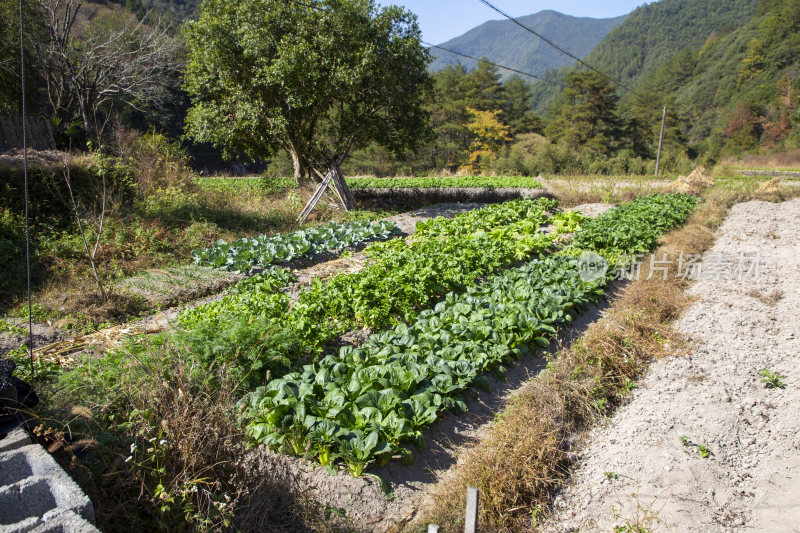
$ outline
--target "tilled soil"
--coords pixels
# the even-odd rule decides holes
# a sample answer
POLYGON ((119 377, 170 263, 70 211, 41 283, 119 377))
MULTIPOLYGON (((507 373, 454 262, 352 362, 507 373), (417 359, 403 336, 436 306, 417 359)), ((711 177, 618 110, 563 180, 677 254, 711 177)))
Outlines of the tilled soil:
POLYGON ((741 531, 800 532, 800 409, 800 313, 800 199, 780 204, 753 202, 736 205, 719 231, 715 246, 703 257, 703 274, 689 292, 698 299, 677 323, 677 328, 694 342, 690 353, 654 362, 630 402, 619 410, 606 427, 595 430, 566 489, 555 499, 554 518, 545 526, 545 531, 611 531, 618 526, 642 525, 649 531, 737 532, 741 531), (729 276, 725 261, 738 265, 740 254, 759 254, 757 278, 752 271, 729 276), (761 380, 761 368, 784 375, 785 388, 768 388, 761 380))

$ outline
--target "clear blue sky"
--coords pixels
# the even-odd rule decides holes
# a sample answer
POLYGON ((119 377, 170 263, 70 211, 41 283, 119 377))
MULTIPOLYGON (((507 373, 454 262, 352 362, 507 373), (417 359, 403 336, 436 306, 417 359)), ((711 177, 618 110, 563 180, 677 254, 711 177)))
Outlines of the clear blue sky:
MULTIPOLYGON (((436 44, 449 40, 488 20, 499 20, 502 16, 477 0, 377 0, 382 5, 394 4, 404 6, 418 16, 424 40, 436 44)), ((613 17, 626 14, 646 2, 643 0, 491 0, 494 5, 515 17, 529 15, 547 9, 558 11, 567 15, 601 18, 613 17)))

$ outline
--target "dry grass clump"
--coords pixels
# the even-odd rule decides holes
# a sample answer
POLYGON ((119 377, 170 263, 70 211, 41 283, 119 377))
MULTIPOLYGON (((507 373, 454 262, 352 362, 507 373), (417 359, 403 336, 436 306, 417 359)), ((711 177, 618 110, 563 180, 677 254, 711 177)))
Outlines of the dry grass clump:
POLYGON ((713 177, 707 173, 705 166, 699 166, 687 176, 681 176, 667 187, 667 191, 685 194, 698 194, 708 188, 713 186, 715 182, 713 177))
POLYGON ((552 193, 559 201, 560 205, 565 208, 569 208, 584 204, 597 203, 611 203, 615 204, 631 201, 639 197, 659 191, 659 187, 652 186, 646 182, 641 184, 618 185, 613 178, 608 178, 608 183, 588 183, 583 181, 566 179, 551 180, 546 183, 545 189, 552 193))
POLYGON ((139 528, 210 530, 219 530, 231 527, 236 505, 250 490, 252 484, 235 460, 243 451, 241 428, 237 426, 233 409, 236 386, 223 367, 207 374, 176 346, 166 345, 141 353, 114 352, 100 360, 88 361, 79 368, 61 375, 53 384, 40 384, 49 401, 38 434, 67 468, 94 502, 98 526, 104 531, 126 531, 139 528))
POLYGON ((780 191, 780 183, 783 179, 780 177, 776 177, 767 181, 760 185, 756 192, 756 193, 760 194, 764 194, 775 193, 780 191))
MULTIPOLYGON (((720 225, 735 195, 725 194, 709 197, 698 208, 685 226, 664 236, 656 255, 660 261, 665 255, 673 261, 666 276, 634 281, 625 289, 605 316, 589 328, 580 339, 551 359, 547 369, 509 402, 487 434, 476 446, 462 450, 458 465, 434 491, 432 509, 422 514, 418 523, 438 523, 447 531, 459 531, 463 526, 466 487, 475 485, 481 493, 480 531, 512 532, 536 529, 540 517, 546 514, 552 496, 568 475, 572 456, 586 430, 610 414, 626 397, 651 360, 672 352, 683 343, 669 325, 691 302, 685 294, 686 282, 677 277, 677 258, 681 254, 700 254, 713 244, 713 230, 720 225)), ((649 264, 641 268, 647 278, 649 264)))
POLYGON ((770 306, 774 306, 784 298, 784 292, 780 289, 775 289, 769 292, 763 292, 757 289, 751 289, 747 294, 747 295, 760 301, 765 304, 770 306))

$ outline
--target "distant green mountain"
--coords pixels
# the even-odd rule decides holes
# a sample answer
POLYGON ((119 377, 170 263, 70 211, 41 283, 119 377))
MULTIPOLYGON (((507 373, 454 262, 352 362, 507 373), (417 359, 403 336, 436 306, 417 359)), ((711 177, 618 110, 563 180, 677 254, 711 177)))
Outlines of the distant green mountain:
POLYGON ((634 84, 657 69, 663 63, 684 48, 699 48, 713 32, 726 32, 742 26, 755 15, 760 0, 662 0, 641 7, 632 12, 624 22, 609 33, 586 58, 589 64, 611 75, 623 83, 634 84))
MULTIPOLYGON (((440 46, 475 57, 486 57, 495 62, 534 74, 543 74, 547 71, 573 64, 574 60, 556 50, 538 38, 508 20, 485 22, 461 36, 448 41, 440 46)), ((579 18, 548 10, 517 19, 523 24, 533 29, 582 59, 614 28, 625 20, 625 16, 605 19, 579 18)), ((438 71, 449 65, 460 62, 468 68, 474 68, 476 62, 441 50, 432 49, 433 61, 430 66, 431 71, 438 71)), ((507 78, 514 74, 501 70, 501 75, 507 78)))
MULTIPOLYGON (((586 57, 586 62, 629 86, 634 85, 655 71, 684 48, 699 49, 713 33, 727 33, 746 24, 755 15, 760 0, 662 0, 636 8, 621 24, 611 30, 586 57)), ((533 84, 534 110, 543 114, 560 94, 567 75, 580 66, 560 69, 557 73, 549 72, 547 82, 533 84)))

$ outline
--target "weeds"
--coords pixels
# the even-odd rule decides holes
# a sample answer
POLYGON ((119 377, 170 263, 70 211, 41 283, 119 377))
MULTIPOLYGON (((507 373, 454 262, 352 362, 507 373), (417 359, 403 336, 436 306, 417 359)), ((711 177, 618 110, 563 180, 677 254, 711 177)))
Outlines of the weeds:
POLYGON ((697 444, 691 441, 691 439, 687 436, 680 436, 679 439, 682 445, 686 448, 696 448, 701 457, 706 459, 715 455, 708 446, 701 444, 697 444))
MULTIPOLYGON (((70 181, 61 177, 61 167, 39 168, 32 171, 33 188, 32 207, 35 302, 46 310, 42 317, 51 320, 69 319, 79 331, 90 331, 151 309, 116 287, 119 281, 150 269, 189 263, 191 250, 208 247, 219 239, 231 241, 258 233, 284 232, 294 227, 294 219, 309 192, 296 189, 271 189, 266 186, 253 193, 244 194, 234 187, 198 188, 187 178, 186 169, 180 161, 159 162, 160 170, 138 175, 138 169, 150 156, 135 164, 136 149, 126 147, 134 141, 127 141, 115 157, 101 154, 71 159, 68 164, 70 181), (105 286, 108 299, 93 294, 88 279, 95 279, 95 270, 105 286), (102 212, 103 175, 107 176, 106 206, 103 226, 93 214, 102 212)), ((19 317, 24 311, 20 289, 24 287, 24 227, 21 216, 22 205, 6 203, 15 198, 20 187, 17 169, 0 169, 9 183, 0 200, 0 266, 7 274, 0 279, 0 310, 19 317)), ((323 208, 314 213, 310 225, 331 219, 344 221, 380 218, 376 213, 354 212, 349 213, 323 208)), ((154 150, 163 157, 180 155, 162 147, 154 150)))
POLYGON ((697 447, 698 451, 700 454, 702 458, 708 458, 714 455, 708 447, 704 445, 698 443, 697 447))
POLYGON ((60 376, 49 384, 42 384, 42 396, 51 399, 43 412, 43 422, 37 432, 52 450, 59 450, 63 462, 70 464, 76 478, 95 502, 98 527, 110 531, 132 528, 153 528, 175 530, 189 526, 195 529, 217 529, 231 527, 235 508, 248 486, 243 473, 230 458, 241 452, 241 434, 234 422, 235 416, 231 409, 236 389, 225 367, 215 369, 213 382, 179 346, 163 346, 136 356, 122 350, 109 354, 102 360, 84 361, 84 365, 60 376), (120 516, 126 516, 129 522, 123 527, 120 516))
POLYGON ((625 521, 623 524, 615 526, 613 530, 614 533, 652 533, 653 530, 646 526, 638 523, 632 523, 629 521, 625 521))
POLYGON ((770 370, 766 368, 763 369, 759 370, 759 375, 762 376, 761 383, 765 384, 765 387, 769 389, 774 389, 778 388, 782 389, 786 387, 782 380, 787 377, 785 376, 770 370))
POLYGON ((795 170, 800 168, 800 149, 792 151, 774 154, 744 154, 738 159, 729 158, 725 159, 724 164, 730 167, 739 168, 778 169, 795 170))

